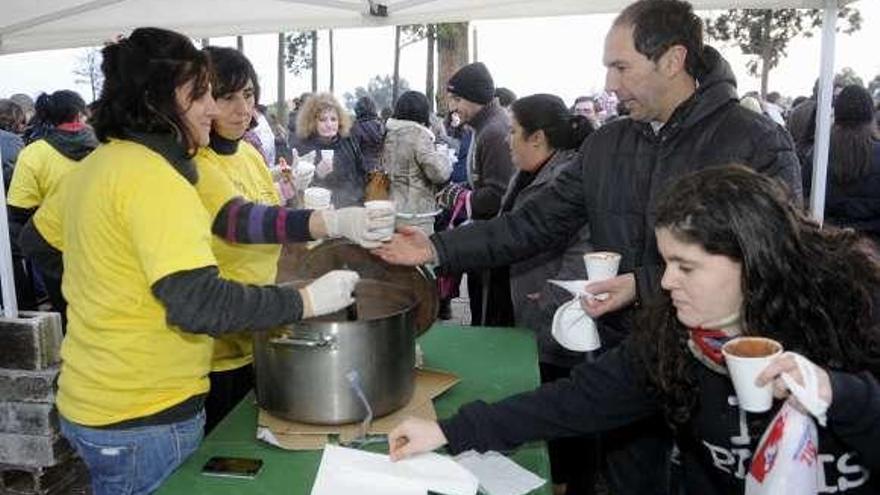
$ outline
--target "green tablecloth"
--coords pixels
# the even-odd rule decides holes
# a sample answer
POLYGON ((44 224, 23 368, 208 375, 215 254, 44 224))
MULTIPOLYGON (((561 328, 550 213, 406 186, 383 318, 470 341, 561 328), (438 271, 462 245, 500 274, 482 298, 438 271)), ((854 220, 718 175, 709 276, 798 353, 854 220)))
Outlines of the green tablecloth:
MULTIPOLYGON (((238 405, 205 440, 196 453, 175 472, 157 493, 161 495, 287 494, 309 495, 320 461, 321 451, 293 452, 273 447, 255 439, 257 409, 250 395, 238 405), (264 463, 261 473, 253 480, 242 480, 208 477, 200 474, 200 468, 210 456, 235 456, 261 458, 264 463)), ((461 377, 461 382, 435 400, 438 417, 446 417, 454 413, 460 405, 478 398, 492 402, 517 392, 533 389, 539 382, 533 333, 524 329, 463 327, 437 324, 419 339, 425 354, 425 367, 450 371, 461 377)), ((549 462, 543 442, 520 447, 512 456, 513 460, 545 479, 549 479, 549 462)), ((536 494, 551 494, 550 486, 547 482, 536 494)))

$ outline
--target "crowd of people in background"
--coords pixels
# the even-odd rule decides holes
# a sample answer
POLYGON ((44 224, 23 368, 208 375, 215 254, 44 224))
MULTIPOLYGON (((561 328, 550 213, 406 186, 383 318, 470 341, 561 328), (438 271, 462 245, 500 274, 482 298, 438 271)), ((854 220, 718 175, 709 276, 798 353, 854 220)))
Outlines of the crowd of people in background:
MULTIPOLYGON (((738 92, 731 68, 719 53, 703 43, 700 24, 687 3, 676 0, 639 0, 619 15, 606 40, 607 89, 566 102, 549 92, 522 96, 496 83, 488 67, 478 61, 461 67, 444 85, 448 97, 438 115, 423 92, 405 91, 386 109, 365 95, 348 110, 330 93, 304 93, 290 102, 287 116, 260 104, 259 76, 243 54, 227 48, 198 49, 178 33, 144 27, 104 49, 105 87, 97 101, 89 105, 71 90, 0 99, 0 147, 19 309, 59 310, 67 332, 58 400, 63 430, 89 465, 97 493, 110 493, 124 465, 108 464, 94 444, 115 445, 138 427, 175 426, 150 432, 185 446, 173 454, 145 438, 137 440, 158 459, 137 481, 144 492, 154 489, 199 443, 207 414, 208 431, 253 385, 251 332, 337 309, 350 298, 356 275, 333 272, 300 290, 274 286, 280 244, 343 236, 392 262, 436 267, 442 319, 450 318, 450 304, 465 276, 473 326, 521 326, 535 330, 543 389, 493 407, 476 403, 442 425, 408 422, 393 434, 410 440, 399 456, 449 443, 454 450, 511 447, 532 439, 548 439, 556 493, 593 494, 599 473, 617 493, 669 493, 676 485, 718 494, 740 482, 717 475, 698 448, 705 416, 681 392, 712 394, 707 403, 722 410, 718 362, 683 345, 691 328, 722 321, 727 337, 762 322, 775 325, 759 330, 796 346, 848 394, 860 386, 850 374, 877 370, 876 347, 859 354, 833 334, 834 349, 822 353, 823 336, 800 337, 787 323, 802 317, 841 325, 834 330, 872 346, 879 340, 857 325, 875 321, 813 311, 780 295, 776 300, 758 273, 783 269, 780 259, 754 261, 758 240, 717 218, 702 218, 708 204, 733 221, 748 217, 739 207, 773 210, 759 227, 778 228, 817 263, 833 263, 813 250, 841 246, 846 259, 865 269, 850 292, 859 296, 857 311, 869 312, 874 267, 858 246, 880 247, 880 100, 863 86, 835 81, 825 211, 828 233, 821 233, 803 216, 812 188, 817 93, 788 99, 777 93, 738 92), (546 281, 585 279, 582 255, 597 249, 622 253, 621 275, 591 288, 611 297, 584 302, 585 311, 599 323, 605 357, 564 349, 549 334, 554 312, 569 296, 546 281), (668 296, 650 309, 665 319, 644 323, 637 312, 658 294, 689 287, 686 274, 668 272, 695 245, 700 259, 718 255, 743 265, 742 287, 707 321, 686 321, 668 296), (381 246, 374 234, 395 217, 372 217, 363 206, 371 173, 386 174, 400 234, 381 246), (95 349, 134 363, 112 370, 119 397, 96 393, 109 370, 87 361, 95 349), (302 193, 311 186, 330 190, 333 209, 302 209, 302 193), (765 319, 743 298, 753 290, 783 308, 765 319), (150 340, 158 360, 126 352, 134 337, 150 340), (626 367, 629 358, 658 373, 645 378, 626 367), (656 331, 669 347, 653 351, 645 327, 656 331), (194 314, 188 307, 214 308, 225 320, 194 314), (176 391, 171 395, 146 383, 164 381, 176 391), (113 309, 95 302, 97 293, 117 302, 113 309), (148 254, 136 246, 144 241, 162 247, 148 254), (683 457, 676 467, 670 464, 673 443, 683 457), (142 307, 126 307, 126 298, 150 301, 142 307), (713 194, 741 194, 741 205, 713 194), (621 393, 635 405, 622 412, 621 393), (129 72, 139 73, 138 86, 130 87, 129 72), (712 166, 739 164, 713 175, 712 166), (118 159, 139 165, 113 168, 118 159), (531 418, 522 429, 513 417, 531 418)), ((874 453, 846 432, 828 445, 858 450, 873 471, 874 453)), ((825 273, 821 283, 841 282, 825 273)))

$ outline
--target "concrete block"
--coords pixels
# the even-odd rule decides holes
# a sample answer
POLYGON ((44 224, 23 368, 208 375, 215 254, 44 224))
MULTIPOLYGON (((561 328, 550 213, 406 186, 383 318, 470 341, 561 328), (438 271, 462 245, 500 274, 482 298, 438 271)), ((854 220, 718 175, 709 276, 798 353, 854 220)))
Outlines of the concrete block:
POLYGON ((0 400, 23 402, 53 403, 55 398, 56 382, 59 371, 58 365, 38 371, 4 369, 0 368, 0 400))
POLYGON ((62 337, 60 316, 58 313, 21 311, 18 318, 0 318, 0 349, 4 349, 0 356, 0 368, 27 370, 42 370, 57 365, 60 361, 60 348, 62 337))
POLYGON ((46 468, 25 468, 18 466, 0 466, 0 493, 7 495, 70 495, 77 492, 84 493, 83 488, 88 487, 88 471, 84 463, 78 457, 73 457, 68 460, 55 466, 46 468))
POLYGON ((0 402, 0 433, 15 433, 23 435, 43 435, 50 436, 59 431, 58 414, 53 404, 16 402, 0 402))
POLYGON ((64 438, 59 435, 48 436, 44 435, 27 435, 7 433, 0 433, 0 464, 5 464, 19 466, 26 468, 51 467, 69 458, 74 451, 64 438))

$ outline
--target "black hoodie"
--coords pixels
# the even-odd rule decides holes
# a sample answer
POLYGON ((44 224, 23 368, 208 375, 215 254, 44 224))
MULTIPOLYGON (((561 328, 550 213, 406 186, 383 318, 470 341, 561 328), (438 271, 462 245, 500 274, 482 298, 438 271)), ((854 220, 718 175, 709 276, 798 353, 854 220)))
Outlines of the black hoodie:
POLYGON ((65 131, 57 129, 52 129, 48 131, 44 138, 54 149, 64 156, 74 161, 80 161, 84 158, 96 148, 98 143, 92 130, 87 127, 77 131, 65 131))

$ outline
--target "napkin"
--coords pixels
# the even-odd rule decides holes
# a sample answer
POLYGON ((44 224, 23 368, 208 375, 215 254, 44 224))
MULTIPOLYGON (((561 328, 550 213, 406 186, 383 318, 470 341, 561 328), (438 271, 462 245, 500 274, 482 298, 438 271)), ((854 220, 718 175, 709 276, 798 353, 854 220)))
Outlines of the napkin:
POLYGON ((332 445, 326 445, 311 495, 425 495, 429 490, 447 495, 475 495, 478 488, 478 482, 475 476, 448 457, 432 453, 426 453, 396 462, 391 462, 389 456, 332 445))
POLYGON ((483 454, 470 450, 455 457, 455 460, 478 478, 481 489, 489 495, 523 495, 542 486, 546 481, 498 452, 490 451, 483 454))

